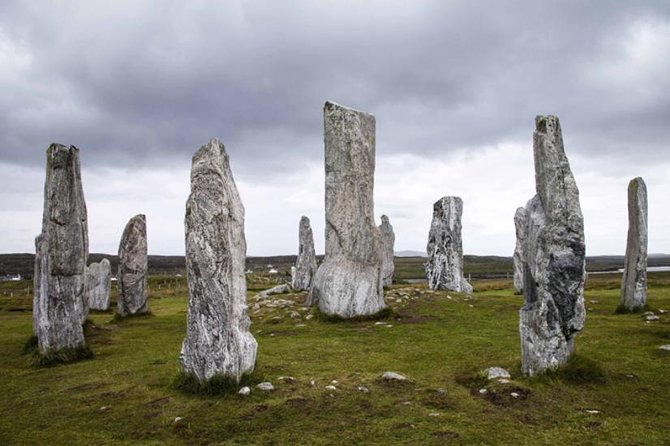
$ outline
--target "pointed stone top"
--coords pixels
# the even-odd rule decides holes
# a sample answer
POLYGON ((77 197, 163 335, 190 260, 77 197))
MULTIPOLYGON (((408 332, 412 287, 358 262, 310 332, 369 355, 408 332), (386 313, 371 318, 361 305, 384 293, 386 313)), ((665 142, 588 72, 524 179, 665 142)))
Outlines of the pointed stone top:
POLYGON ((333 110, 340 109, 341 111, 359 113, 367 115, 373 116, 372 114, 359 110, 350 107, 344 106, 334 102, 330 101, 327 100, 324 104, 324 114, 333 110))
POLYGON ((301 216, 300 223, 302 225, 306 224, 307 225, 311 224, 310 223, 310 219, 306 216, 301 216))
POLYGON ((389 223, 389 219, 387 215, 383 214, 381 217, 382 224, 387 224, 389 223))

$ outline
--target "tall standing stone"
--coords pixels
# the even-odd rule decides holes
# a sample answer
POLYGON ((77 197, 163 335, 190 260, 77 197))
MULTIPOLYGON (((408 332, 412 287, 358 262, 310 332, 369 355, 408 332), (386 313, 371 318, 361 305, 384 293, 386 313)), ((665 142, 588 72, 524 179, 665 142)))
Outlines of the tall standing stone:
POLYGON ((515 293, 521 294, 523 291, 523 247, 526 235, 527 215, 524 207, 520 207, 516 210, 514 218, 516 237, 516 243, 513 258, 513 263, 514 275, 513 282, 515 293))
POLYGON ((318 302, 321 312, 346 318, 374 314, 385 308, 382 283, 382 243, 381 234, 374 221, 373 197, 375 158, 375 119, 373 115, 341 106, 327 101, 324 106, 325 186, 326 247, 324 260, 313 279, 309 300, 313 303, 318 302))
POLYGON ((47 150, 47 161, 42 228, 41 234, 35 239, 36 249, 34 283, 33 331, 38 340, 38 348, 41 353, 50 353, 65 349, 76 349, 86 347, 82 325, 84 319, 85 279, 85 270, 88 254, 87 212, 81 180, 79 154, 79 150, 73 146, 68 147, 53 143, 47 150))
POLYGON ((98 263, 91 263, 86 270, 86 292, 89 308, 93 310, 108 310, 110 305, 111 279, 111 266, 109 260, 105 258, 98 263))
POLYGON ((312 280, 317 268, 316 256, 314 246, 313 233, 310 225, 310 221, 308 217, 302 215, 299 225, 299 250, 295 267, 295 273, 292 269, 292 281, 291 285, 294 290, 309 290, 312 280))
POLYGON ((189 295, 187 329, 187 334, 181 349, 180 359, 183 371, 196 377, 203 383, 215 376, 225 376, 239 381, 242 375, 253 371, 256 358, 257 343, 250 331, 250 320, 247 312, 245 267, 246 245, 244 230, 244 209, 235 184, 224 145, 217 139, 213 139, 197 151, 192 159, 191 178, 191 193, 187 201, 185 221, 186 239, 186 264, 189 295))
POLYGON ((522 356, 522 372, 526 375, 533 375, 565 363, 573 352, 575 335, 583 328, 585 316, 583 291, 585 275, 585 250, 583 218, 580 206, 578 189, 565 154, 559 119, 553 116, 538 116, 535 121, 534 148, 536 194, 526 205, 526 234, 523 249, 524 282, 523 289, 525 304, 520 311, 520 332, 522 356))
POLYGON ((433 214, 427 247, 428 260, 425 266, 429 289, 448 290, 466 293, 472 293, 472 287, 463 276, 463 266, 462 229, 461 219, 463 210, 463 203, 461 197, 445 196, 433 204, 433 214))
POLYGON ((381 219, 382 223, 379 227, 382 237, 383 246, 382 257, 382 279, 383 287, 388 288, 392 285, 394 270, 394 250, 395 236, 392 225, 391 225, 387 216, 382 214, 381 219))
POLYGON ((147 301, 148 297, 147 276, 148 267, 147 246, 146 218, 144 214, 138 214, 130 219, 124 230, 119 247, 118 255, 119 259, 118 274, 118 284, 119 290, 117 302, 117 311, 120 316, 126 316, 146 313, 149 311, 147 301))
POLYGON ((648 213, 646 185, 642 178, 638 177, 630 181, 628 188, 628 212, 629 222, 625 262, 621 290, 620 305, 630 311, 644 308, 646 304, 647 278, 647 252, 648 230, 647 217, 648 213))

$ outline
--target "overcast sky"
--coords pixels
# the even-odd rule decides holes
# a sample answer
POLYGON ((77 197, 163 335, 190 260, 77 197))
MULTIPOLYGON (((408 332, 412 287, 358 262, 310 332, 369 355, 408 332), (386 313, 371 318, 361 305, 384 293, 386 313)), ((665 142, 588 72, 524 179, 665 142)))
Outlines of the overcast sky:
POLYGON ((184 254, 184 205, 189 192, 190 157, 213 136, 224 141, 246 211, 248 255, 296 254, 299 216, 311 217, 317 251, 323 252, 324 208, 323 136, 322 105, 327 99, 374 114, 377 120, 377 163, 375 177, 375 216, 388 215, 396 233, 396 250, 425 250, 434 201, 445 195, 460 195, 464 199, 463 242, 466 254, 511 255, 514 244, 513 213, 534 195, 532 136, 536 114, 554 114, 560 117, 566 149, 579 189, 586 228, 587 254, 624 254, 627 228, 626 190, 629 179, 642 175, 649 190, 649 253, 670 252, 670 2, 664 1, 299 1, 127 1, 35 2, 3 0, 0 4, 0 149, 0 252, 32 252, 41 222, 45 151, 51 142, 76 145, 81 150, 82 178, 88 208, 90 252, 116 253, 124 225, 135 213, 147 213, 150 254, 184 254))

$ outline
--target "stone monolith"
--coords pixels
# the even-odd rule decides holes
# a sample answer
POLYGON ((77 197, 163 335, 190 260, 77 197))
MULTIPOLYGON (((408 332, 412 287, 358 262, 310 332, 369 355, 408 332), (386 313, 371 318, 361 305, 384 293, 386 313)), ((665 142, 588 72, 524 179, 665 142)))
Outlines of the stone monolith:
POLYGON ((463 276, 463 266, 462 229, 461 218, 463 210, 463 203, 461 197, 445 196, 433 204, 433 214, 427 247, 428 260, 425 266, 429 289, 442 290, 449 290, 466 293, 472 293, 472 287, 463 276))
POLYGON ((308 217, 302 215, 299 225, 299 250, 295 267, 295 273, 292 269, 292 281, 291 285, 293 289, 298 291, 309 290, 313 277, 316 272, 317 266, 316 256, 314 246, 313 233, 310 225, 310 221, 308 217))
POLYGON ((313 279, 309 299, 309 303, 318 303, 321 312, 346 318, 374 314, 385 308, 382 281, 382 244, 381 234, 375 223, 373 200, 375 157, 375 119, 373 115, 341 106, 327 101, 324 106, 325 187, 326 246, 324 261, 319 267, 313 279))
POLYGON ((513 258, 513 267, 514 273, 513 282, 515 293, 522 294, 523 290, 523 245, 525 241, 527 218, 525 207, 518 207, 515 213, 514 220, 516 236, 516 243, 513 258))
POLYGON ((186 265, 189 297, 187 319, 187 334, 182 346, 180 359, 183 371, 204 382, 215 376, 223 376, 239 381, 243 374, 253 371, 256 359, 257 342, 250 332, 250 322, 246 300, 246 279, 245 275, 246 245, 244 230, 244 208, 237 190, 224 146, 218 139, 213 139, 195 153, 192 160, 191 177, 191 192, 186 204, 185 228, 186 232, 186 265))
POLYGON ((86 292, 88 304, 91 310, 100 310, 104 311, 109 309, 110 303, 111 281, 111 264, 106 258, 97 263, 91 263, 86 270, 86 292))
POLYGON ((41 233, 35 240, 36 248, 34 284, 33 331, 38 340, 38 349, 42 354, 55 352, 64 349, 77 349, 86 347, 82 325, 85 318, 84 304, 85 294, 85 270, 88 254, 87 212, 81 180, 79 154, 79 150, 73 146, 68 147, 54 143, 46 150, 47 161, 42 228, 41 233))
POLYGON ((382 255, 382 282, 384 287, 387 288, 391 287, 394 273, 394 250, 395 236, 392 225, 386 215, 382 215, 381 218, 382 223, 379 227, 382 237, 383 246, 382 255))
POLYGON ((525 304, 520 311, 520 332, 522 356, 522 372, 526 375, 533 375, 564 364, 573 352, 575 335, 583 328, 585 314, 583 293, 585 274, 585 250, 583 218, 580 206, 578 189, 565 154, 559 119, 553 116, 537 116, 535 122, 534 151, 536 194, 526 205, 526 224, 525 241, 523 245, 524 293, 525 304))
POLYGON ((138 214, 130 219, 124 230, 119 247, 118 286, 117 311, 120 316, 124 316, 148 313, 148 297, 147 274, 148 269, 147 246, 146 218, 144 214, 138 214))
POLYGON ((647 250, 648 230, 647 217, 648 213, 647 200, 647 191, 645 183, 642 178, 638 177, 630 181, 628 188, 628 217, 629 221, 625 262, 621 288, 620 305, 627 310, 632 311, 644 308, 646 304, 647 280, 647 250))

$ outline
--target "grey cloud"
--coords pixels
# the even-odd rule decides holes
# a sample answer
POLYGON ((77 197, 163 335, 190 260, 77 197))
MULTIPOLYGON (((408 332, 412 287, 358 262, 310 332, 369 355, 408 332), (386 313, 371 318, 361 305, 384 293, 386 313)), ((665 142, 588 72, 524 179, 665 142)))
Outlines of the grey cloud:
POLYGON ((149 165, 187 162, 194 150, 213 136, 220 136, 242 169, 276 171, 300 158, 313 161, 322 158, 322 102, 330 99, 377 114, 379 153, 410 152, 424 155, 503 142, 530 141, 535 114, 558 113, 575 149, 593 155, 625 153, 632 147, 645 147, 652 159, 670 157, 663 149, 670 136, 670 90, 667 79, 652 78, 650 99, 640 102, 635 85, 609 79, 598 82, 598 67, 622 58, 618 43, 632 22, 650 20, 670 24, 670 6, 665 2, 468 2, 373 2, 353 8, 334 3, 299 1, 291 3, 248 1, 193 6, 187 3, 144 2, 133 7, 85 2, 55 6, 5 1, 0 8, 0 37, 32 55, 32 65, 18 69, 0 109, 0 154, 3 160, 24 164, 43 163, 44 151, 51 140, 76 145, 87 151, 87 163, 102 165, 149 165))

